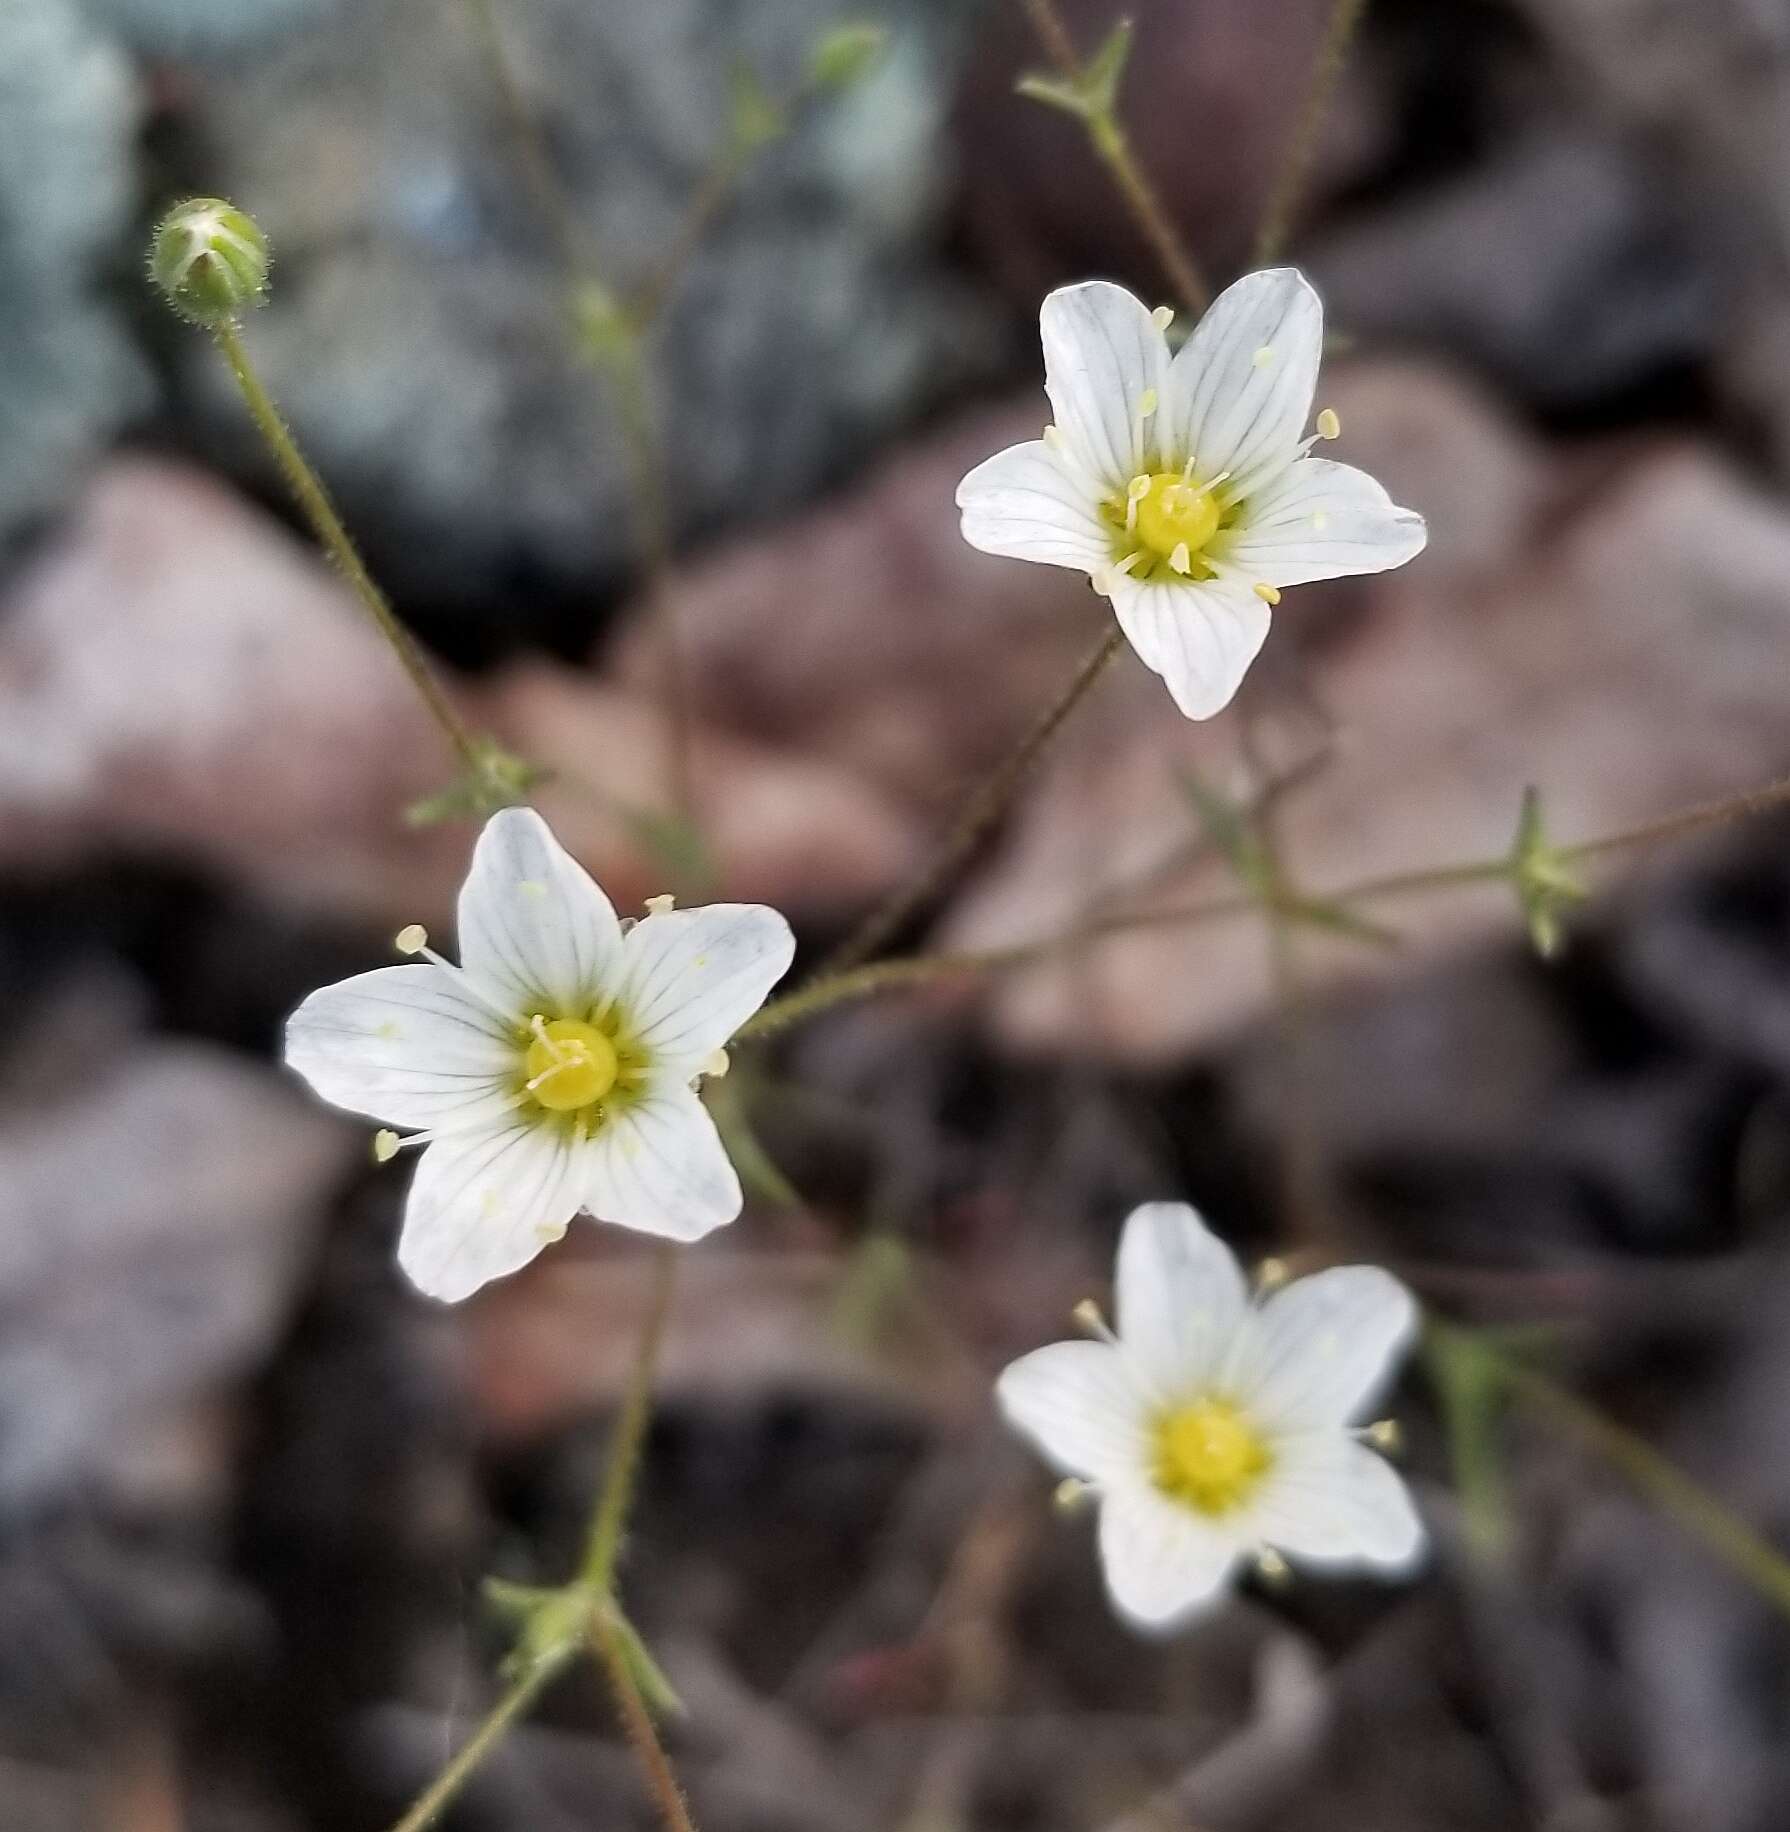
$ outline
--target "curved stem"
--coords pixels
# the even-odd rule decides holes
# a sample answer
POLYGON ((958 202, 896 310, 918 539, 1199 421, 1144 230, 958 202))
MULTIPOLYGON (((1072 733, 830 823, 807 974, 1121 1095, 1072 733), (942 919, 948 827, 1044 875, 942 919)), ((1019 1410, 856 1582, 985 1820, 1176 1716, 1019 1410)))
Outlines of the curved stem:
POLYGON ((822 966, 817 977, 830 979, 853 969, 876 953, 939 893, 950 876, 1000 818, 1026 774, 1126 642, 1122 631, 1114 626, 1082 661, 1072 679, 1016 746, 966 798, 936 854, 918 880, 886 901, 822 966))
MULTIPOLYGON (((1121 123, 1108 111, 1085 119, 1091 146, 1111 175, 1135 223, 1149 245, 1180 303, 1195 313, 1203 311, 1210 298, 1209 288, 1152 184, 1138 162, 1121 123)), ((1083 64, 1054 0, 1021 0, 1042 47, 1064 75, 1075 81, 1083 76, 1083 64)))
POLYGON ((696 1832, 688 1805, 612 1625, 604 1624, 598 1626, 594 1638, 595 1649, 610 1683, 623 1729, 667 1832, 696 1832))
POLYGON ((303 454, 249 358, 236 324, 224 323, 213 333, 256 427, 272 453, 307 522, 365 608, 431 714, 476 781, 486 777, 486 763, 481 751, 434 679, 420 651, 367 570, 325 488, 303 454))
POLYGON ((1253 265, 1258 268, 1272 266, 1278 260, 1289 238, 1316 148, 1319 132, 1346 63, 1349 50, 1366 9, 1366 0, 1335 0, 1314 63, 1310 85, 1301 107, 1293 135, 1266 204, 1254 246, 1253 265))
POLYGON ((393 1826, 390 1832, 424 1832, 454 1800, 474 1772, 497 1746, 513 1723, 523 1717, 546 1686, 572 1659, 577 1649, 570 1642, 535 1661, 514 1682, 468 1740, 414 1804, 393 1826))
POLYGON ((600 1491, 590 1526, 581 1579, 600 1591, 610 1590, 634 1491, 635 1481, 651 1413, 653 1384, 673 1296, 681 1248, 669 1241, 656 1248, 653 1285, 648 1314, 621 1411, 610 1444, 600 1491))

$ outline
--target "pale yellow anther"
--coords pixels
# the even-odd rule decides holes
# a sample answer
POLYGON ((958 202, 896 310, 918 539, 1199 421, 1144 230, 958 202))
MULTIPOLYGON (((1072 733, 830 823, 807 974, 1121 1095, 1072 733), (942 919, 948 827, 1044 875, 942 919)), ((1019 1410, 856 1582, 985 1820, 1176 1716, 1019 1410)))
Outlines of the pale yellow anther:
POLYGON ((1147 388, 1140 394, 1138 405, 1139 418, 1146 418, 1156 413, 1159 403, 1158 391, 1153 388, 1147 388))
POLYGON ((381 1129, 375 1133, 372 1145, 373 1159, 378 1163, 383 1164, 392 1160, 401 1148, 402 1141, 397 1133, 389 1129, 381 1129))
POLYGON ((1041 436, 1043 443, 1054 450, 1061 450, 1063 443, 1063 436, 1060 430, 1053 422, 1044 426, 1041 436))
POLYGON ((1192 562, 1188 544, 1184 540, 1175 546, 1168 558, 1171 569, 1180 574, 1185 575, 1191 571, 1192 562))
POLYGON ((725 1077, 730 1067, 730 1058, 726 1048, 716 1048, 704 1061, 697 1072, 703 1077, 709 1079, 719 1079, 725 1077))
POLYGON ((675 895, 671 893, 661 893, 644 899, 644 907, 650 915, 664 914, 675 909, 675 895))
POLYGON ((1264 582, 1257 582, 1252 587, 1253 593, 1262 601, 1271 606, 1278 603, 1281 595, 1278 589, 1264 582))
POLYGON ((1271 365, 1275 359, 1275 351, 1271 345, 1264 345, 1257 348, 1252 355, 1252 365, 1259 370, 1265 369, 1271 365))
POLYGON ((1057 1485, 1053 1495, 1054 1506, 1064 1513, 1074 1512, 1085 1506, 1093 1497, 1092 1487, 1080 1478, 1066 1478, 1057 1485))
POLYGON ((1158 330, 1165 331, 1173 321, 1176 314, 1172 307, 1165 305, 1160 305, 1152 310, 1151 315, 1152 322, 1158 330))
POLYGON ((1074 1306, 1071 1315, 1075 1324, 1087 1334, 1101 1340, 1110 1342, 1115 1339, 1099 1306, 1093 1299, 1085 1299, 1074 1306))
POLYGON ((1258 1290, 1265 1293, 1277 1289, 1287 1281, 1290 1269, 1284 1260, 1276 1256, 1271 1256, 1262 1260, 1256 1269, 1255 1280, 1258 1290))
POLYGON ((1362 1435, 1367 1442, 1386 1455, 1395 1455, 1402 1449, 1403 1433, 1397 1420, 1389 1418, 1377 1421, 1366 1428, 1362 1435))
POLYGON ((1276 1551, 1268 1546, 1257 1550, 1256 1565, 1259 1575, 1270 1584, 1280 1585, 1290 1581, 1290 1569, 1284 1558, 1276 1551))
POLYGON ((1152 487, 1153 479, 1150 474, 1139 474, 1132 478, 1127 487, 1128 500, 1135 504, 1148 496, 1152 487))
POLYGON ((397 951, 405 955, 413 955, 419 953, 427 947, 429 938, 426 928, 420 924, 410 924, 401 929, 394 938, 394 945, 397 951))
POLYGON ((1318 414, 1316 421, 1316 427, 1319 437, 1327 441, 1336 439, 1340 435, 1341 429, 1340 417, 1334 408, 1327 407, 1318 414))

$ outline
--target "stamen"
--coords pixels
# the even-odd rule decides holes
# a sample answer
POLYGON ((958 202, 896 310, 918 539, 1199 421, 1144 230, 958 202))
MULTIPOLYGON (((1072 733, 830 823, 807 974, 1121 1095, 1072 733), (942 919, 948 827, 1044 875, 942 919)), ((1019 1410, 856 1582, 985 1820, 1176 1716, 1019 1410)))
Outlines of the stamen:
POLYGON ((1263 1260, 1256 1269, 1255 1282, 1258 1291, 1265 1294, 1277 1289, 1288 1280, 1289 1268, 1286 1261, 1274 1255, 1263 1260))
POLYGON ((1340 415, 1332 408, 1326 407, 1317 416, 1316 425, 1318 436, 1325 441, 1334 440, 1340 435, 1341 429, 1340 415))
POLYGON ((699 1077, 710 1079, 719 1079, 725 1077, 730 1067, 730 1058, 726 1048, 717 1048, 704 1061, 697 1071, 699 1077))
POLYGON ((547 1026, 547 1021, 543 1014, 537 1013, 530 1017, 530 1030, 541 1046, 552 1059, 556 1065, 564 1061, 566 1057, 557 1040, 550 1035, 547 1026))
POLYGON ((1065 1513, 1076 1512, 1098 1497, 1096 1486, 1082 1479, 1071 1477, 1059 1482, 1053 1494, 1053 1501, 1058 1510, 1065 1513))
POLYGON ((1283 1557, 1272 1548, 1264 1546, 1257 1550, 1256 1557, 1257 1571, 1263 1580, 1273 1585, 1282 1585, 1290 1581, 1290 1569, 1283 1557))
POLYGON ((1139 397, 1138 412, 1140 420, 1151 416, 1156 412, 1159 404, 1158 390, 1152 388, 1146 388, 1139 397))
POLYGON ((1172 570, 1184 576, 1191 572, 1191 557, 1187 543, 1183 540, 1175 546, 1169 557, 1169 563, 1172 570))
POLYGON ((1278 589, 1264 582, 1257 582, 1252 587, 1252 591, 1261 601, 1271 606, 1277 604, 1280 600, 1281 595, 1278 589))
POLYGON ((1151 315, 1152 322, 1158 330, 1166 331, 1175 318, 1174 308, 1166 305, 1160 305, 1152 310, 1151 315))
POLYGON ((1044 426, 1041 436, 1042 442, 1054 450, 1061 450, 1063 443, 1063 437, 1059 428, 1053 423, 1048 423, 1044 426))
POLYGON ((1126 532, 1130 534, 1136 531, 1138 505, 1150 493, 1151 477, 1145 473, 1133 477, 1127 487, 1126 532))
POLYGON ((1118 1340, 1107 1323, 1097 1303, 1091 1299, 1084 1299, 1075 1306, 1071 1314, 1076 1325, 1089 1335, 1110 1345, 1116 1346, 1118 1340))
POLYGON ((1182 470, 1182 482, 1191 482, 1196 463, 1196 455, 1190 453, 1182 470))
POLYGON ((1398 1420, 1387 1418, 1375 1422, 1361 1430, 1360 1435, 1363 1440, 1387 1456, 1399 1454, 1403 1444, 1403 1434, 1398 1420))
POLYGON ((394 939, 394 945, 397 951, 407 956, 415 955, 424 952, 428 943, 428 933, 424 925, 412 923, 400 929, 394 939))
POLYGON ((644 906, 648 913, 654 915, 666 913, 675 909, 675 895, 671 893, 663 893, 644 899, 644 906))
POLYGON ((437 1135, 432 1131, 421 1131, 402 1136, 390 1129, 382 1129, 373 1136, 373 1156, 376 1163, 383 1164, 388 1163, 402 1150, 421 1147, 431 1142, 437 1135))
POLYGON ((1126 554, 1106 570, 1115 578, 1127 575, 1143 559, 1143 549, 1136 549, 1126 554))

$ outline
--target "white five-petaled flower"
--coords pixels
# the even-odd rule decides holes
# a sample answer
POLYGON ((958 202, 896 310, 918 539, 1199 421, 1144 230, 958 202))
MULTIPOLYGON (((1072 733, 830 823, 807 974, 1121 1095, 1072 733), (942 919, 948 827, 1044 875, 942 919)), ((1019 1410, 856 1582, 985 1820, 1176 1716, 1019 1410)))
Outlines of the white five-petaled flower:
MULTIPOLYGON (((1172 313, 1151 314, 1129 291, 1108 282, 1089 282, 1051 292, 1040 312, 1047 393, 1055 419, 1043 439, 1006 449, 969 472, 956 492, 965 539, 983 551, 1086 571, 1111 604, 1129 642, 1190 719, 1208 718, 1228 704, 1265 640, 1280 589, 1321 579, 1389 570, 1413 558, 1425 544, 1425 523, 1359 469, 1305 455, 1322 340, 1322 309, 1316 294, 1296 269, 1251 272, 1224 291, 1172 359, 1162 329, 1172 313)), ((1316 436, 1335 437, 1340 423, 1326 409, 1316 436)))
POLYGON ((1099 1551, 1116 1608, 1139 1628, 1166 1630, 1211 1603, 1240 1559, 1290 1557, 1318 1565, 1404 1571, 1420 1553, 1423 1531, 1402 1481, 1351 1426, 1385 1381, 1416 1328, 1416 1306, 1402 1285, 1378 1267, 1356 1266, 1320 1271, 1254 1302, 1234 1257, 1187 1205, 1156 1202, 1134 1210, 1121 1235, 1116 1277, 1117 1335, 1044 1347, 1009 1365, 997 1383, 1001 1408, 1063 1474, 1085 1481, 1099 1502, 1099 1551))
POLYGON ((376 970, 312 993, 288 1021, 285 1057, 327 1102, 416 1132, 406 1143, 426 1144, 408 1198, 398 1259, 424 1293, 451 1302, 520 1267, 563 1232, 576 1212, 687 1242, 735 1218, 743 1204, 740 1184, 693 1083, 791 965, 795 941, 783 916, 763 905, 720 904, 686 910, 662 908, 625 927, 602 891, 530 809, 498 812, 482 831, 458 905, 459 967, 430 952, 420 929, 401 933, 399 947, 426 959, 376 970))

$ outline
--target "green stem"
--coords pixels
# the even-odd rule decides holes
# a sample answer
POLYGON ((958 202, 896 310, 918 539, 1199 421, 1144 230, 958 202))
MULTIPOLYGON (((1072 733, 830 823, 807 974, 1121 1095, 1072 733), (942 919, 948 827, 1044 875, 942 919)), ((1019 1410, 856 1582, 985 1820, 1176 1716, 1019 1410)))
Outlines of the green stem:
POLYGON ((656 1249, 648 1313, 624 1401, 611 1440, 604 1473, 587 1540, 587 1548, 580 1574, 581 1581, 602 1594, 611 1590, 651 1412, 653 1384, 675 1288, 680 1248, 667 1242, 656 1249))
POLYGON ((1325 33, 1315 59, 1311 81, 1263 216, 1254 247, 1253 265, 1258 268, 1273 266, 1286 246, 1316 149, 1318 137, 1365 10, 1367 0, 1334 0, 1325 33))
MULTIPOLYGON (((1203 311, 1210 298, 1210 291, 1152 184, 1136 158, 1121 122, 1110 113, 1088 116, 1086 123, 1091 147, 1111 175, 1135 223, 1152 250, 1180 303, 1195 314, 1203 311)), ((1083 76, 1083 64, 1054 0, 1021 0, 1043 48, 1066 77, 1074 81, 1083 76)))
POLYGON ((967 796, 934 857, 917 880, 878 908, 820 969, 818 978, 829 980, 849 972, 875 954, 942 890, 947 880, 1002 816, 1027 773, 1126 642, 1117 626, 1107 632, 1079 665, 1073 678, 1008 755, 967 796))
POLYGON ((390 1832, 424 1832, 456 1798, 473 1773, 499 1744, 513 1723, 525 1715, 541 1692, 569 1663, 577 1651, 574 1644, 568 1643, 544 1654, 520 1674, 482 1723, 433 1782, 394 1826, 390 1832))
POLYGON ((476 782, 484 779, 487 770, 484 756, 429 671, 421 653, 366 568, 320 479, 306 460, 248 356, 237 325, 227 322, 215 328, 214 335, 253 421, 276 460, 307 522, 363 605, 423 701, 476 782))
POLYGON ((1502 1356, 1493 1357, 1505 1385, 1525 1404, 1568 1430, 1618 1470, 1649 1499, 1784 1614, 1790 1615, 1790 1561, 1748 1524, 1644 1440, 1543 1375, 1502 1356))

